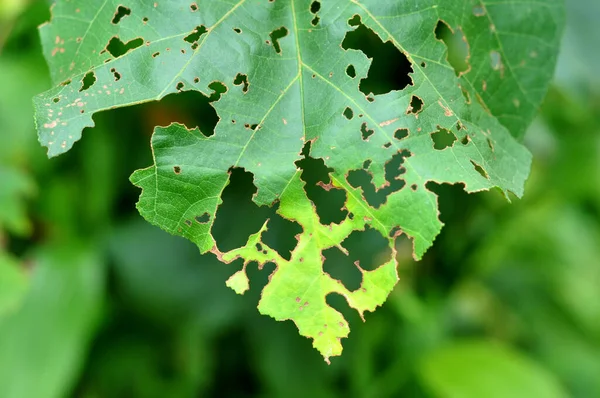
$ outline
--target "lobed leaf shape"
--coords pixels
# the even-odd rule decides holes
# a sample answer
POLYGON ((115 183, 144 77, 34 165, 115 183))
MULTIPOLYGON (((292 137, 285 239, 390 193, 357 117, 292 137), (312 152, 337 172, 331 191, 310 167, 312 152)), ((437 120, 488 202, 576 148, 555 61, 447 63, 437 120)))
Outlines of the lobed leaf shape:
POLYGON ((102 110, 162 99, 167 94, 189 90, 220 95, 220 100, 212 103, 220 118, 213 136, 178 124, 156 128, 151 142, 155 164, 132 175, 131 182, 143 189, 137 208, 148 221, 196 243, 202 252, 212 251, 225 263, 241 257, 245 264, 226 283, 240 294, 250 287, 245 267, 252 262, 277 265, 258 303, 260 312, 278 320, 293 319, 301 334, 310 338, 326 360, 342 352, 340 340, 350 333, 346 319, 326 303, 327 294, 338 293, 361 314, 381 306, 397 281, 394 241, 402 233, 412 239, 415 258, 420 259, 441 230, 436 195, 426 188, 428 182, 463 184, 468 193, 497 187, 521 197, 531 161, 529 152, 517 141, 539 106, 552 74, 562 27, 562 1, 535 2, 502 0, 487 4, 478 0, 457 1, 305 0, 174 1, 158 2, 96 0, 83 3, 64 1, 55 3, 52 22, 41 27, 42 43, 56 87, 34 99, 40 140, 52 157, 70 149, 85 127, 93 126, 92 114, 102 110), (223 253, 210 233, 233 167, 252 172, 257 191, 253 199, 258 206, 279 206, 277 213, 303 227, 289 261, 262 241, 268 223, 249 238, 245 246, 223 253), (360 82, 368 76, 371 60, 362 51, 342 47, 347 32, 366 27, 404 54, 411 66, 409 86, 374 96, 360 91, 360 82), (357 263, 364 279, 359 289, 352 291, 323 271, 323 251, 335 247, 347 253, 344 242, 352 232, 368 228, 379 231, 393 249, 391 258, 374 270, 365 270, 357 263), (321 182, 320 189, 343 191, 347 216, 342 222, 324 225, 307 193, 297 162, 305 156, 325 161, 329 180, 321 182), (448 48, 434 33, 440 21, 463 32, 469 44, 469 71, 458 72, 447 62, 448 48), (371 184, 352 184, 352 173, 368 173, 371 184), (366 190, 385 196, 381 204, 370 203, 366 190), (451 139, 441 148, 434 143, 436 133, 451 139))

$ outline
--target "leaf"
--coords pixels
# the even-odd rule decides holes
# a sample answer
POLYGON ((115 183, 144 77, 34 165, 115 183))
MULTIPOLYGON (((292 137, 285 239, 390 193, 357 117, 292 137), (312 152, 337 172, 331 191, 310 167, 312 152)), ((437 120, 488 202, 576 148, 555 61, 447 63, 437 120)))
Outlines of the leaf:
POLYGON ((27 294, 18 310, 8 314, 0 319, 0 396, 8 398, 35 397, 57 398, 67 396, 74 382, 85 355, 86 348, 99 318, 102 300, 104 277, 104 270, 95 255, 71 242, 69 249, 45 248, 35 255, 33 276, 27 294))
POLYGON ((4 228, 13 233, 23 235, 29 233, 31 228, 30 222, 27 216, 25 207, 24 198, 32 195, 35 190, 35 185, 27 175, 18 170, 11 167, 5 167, 0 163, 0 234, 4 228))
POLYGON ((91 1, 81 5, 59 0, 53 9, 53 21, 40 29, 55 88, 35 98, 36 118, 40 141, 52 157, 70 149, 85 127, 93 126, 92 115, 98 111, 160 99, 174 92, 192 90, 209 97, 220 119, 214 131, 189 130, 180 124, 156 128, 152 141, 155 165, 132 174, 131 182, 143 189, 137 208, 148 221, 196 243, 202 252, 212 251, 225 263, 241 257, 245 265, 227 283, 240 294, 250 286, 244 270, 250 262, 277 266, 263 292, 258 310, 279 320, 293 319, 302 335, 309 337, 326 359, 341 353, 340 339, 349 335, 348 325, 340 313, 326 304, 327 294, 338 293, 362 315, 382 304, 397 281, 394 241, 401 233, 412 238, 415 258, 421 258, 441 229, 436 195, 427 188, 428 182, 462 184, 470 192, 494 188, 521 196, 530 163, 530 153, 513 138, 521 136, 542 99, 553 70, 563 18, 562 2, 554 0, 543 3, 500 1, 485 7, 479 2, 426 1, 418 2, 337 0, 324 2, 302 0, 282 1, 241 0, 236 3, 221 2, 195 3, 176 1, 165 3, 91 1), (278 214, 303 228, 289 260, 267 245, 262 237, 270 223, 249 237, 246 245, 223 254, 210 233, 233 167, 252 173, 257 191, 252 200, 259 206, 277 206, 278 214), (323 271, 323 252, 334 247, 348 254, 344 241, 355 231, 377 230, 388 242, 392 254, 378 268, 366 270, 357 263, 363 279, 359 289, 352 291, 323 271), (385 60, 378 56, 372 62, 351 38, 362 33, 390 50, 400 63, 395 71, 406 83, 383 90, 370 84, 370 68, 385 60), (446 22, 448 29, 460 25, 470 44, 470 70, 462 74, 448 62, 448 47, 436 36, 437 28, 446 22), (313 189, 344 194, 346 217, 338 223, 324 224, 308 192, 313 189), (301 161, 321 161, 328 171, 316 187, 306 183, 301 161))
POLYGON ((28 279, 18 263, 10 257, 0 251, 0 319, 6 314, 8 314, 17 309, 28 288, 28 279))
POLYGON ((420 376, 435 397, 453 398, 451 397, 474 398, 485 396, 492 398, 543 398, 566 397, 567 393, 554 376, 535 362, 513 350, 498 343, 482 341, 464 341, 434 351, 426 356, 420 369, 420 376))

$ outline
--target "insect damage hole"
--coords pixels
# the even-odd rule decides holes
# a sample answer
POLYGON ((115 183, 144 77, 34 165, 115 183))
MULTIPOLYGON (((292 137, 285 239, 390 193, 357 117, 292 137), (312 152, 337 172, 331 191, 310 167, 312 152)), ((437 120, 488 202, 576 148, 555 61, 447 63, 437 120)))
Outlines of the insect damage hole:
POLYGON ((356 71, 354 66, 352 65, 348 65, 347 70, 346 68, 346 73, 350 78, 354 79, 356 76, 356 71))
POLYGON ((209 102, 216 102, 220 100, 221 96, 221 95, 225 94, 228 90, 227 86, 223 83, 218 81, 213 81, 207 86, 213 91, 211 94, 209 98, 209 102))
POLYGON ((456 75, 459 76, 468 73, 471 67, 469 63, 470 55, 470 48, 466 37, 460 27, 453 31, 448 24, 439 19, 434 31, 436 39, 442 41, 446 46, 448 51, 447 56, 448 61, 455 71, 456 75))
POLYGON ((402 166, 406 158, 412 156, 411 152, 407 150, 400 150, 384 165, 386 182, 380 187, 375 187, 372 181, 373 177, 368 170, 371 162, 366 162, 362 169, 352 170, 348 173, 347 178, 348 183, 355 188, 361 188, 364 198, 371 207, 378 209, 386 202, 389 195, 404 188, 406 184, 405 180, 399 177, 406 173, 406 169, 402 166))
POLYGON ((403 129, 397 129, 394 134, 394 138, 398 140, 401 140, 407 138, 409 135, 409 130, 405 128, 401 128, 403 129))
POLYGON ((422 99, 417 96, 413 95, 409 104, 406 114, 412 114, 417 115, 423 110, 423 106, 424 104, 422 99))
POLYGON ((344 111, 343 112, 344 117, 349 120, 352 120, 354 116, 353 110, 349 107, 346 107, 344 111))
POLYGON ((310 6, 310 12, 315 15, 311 22, 312 26, 317 26, 319 23, 320 19, 318 15, 318 13, 321 9, 321 5, 319 1, 313 1, 310 6))
POLYGON ((206 33, 207 33, 207 28, 203 25, 198 25, 193 31, 183 38, 183 40, 191 44, 192 44, 192 49, 196 49, 198 44, 197 44, 200 37, 206 33))
POLYGON ((215 109, 210 102, 210 98, 195 90, 187 90, 167 95, 158 102, 154 102, 144 105, 149 108, 147 114, 151 118, 146 122, 156 125, 166 126, 175 122, 183 124, 189 129, 193 129, 198 128, 203 135, 207 137, 214 135, 215 129, 218 122, 219 118, 215 109))
POLYGON ((96 81, 96 77, 94 71, 89 71, 91 72, 86 73, 82 79, 81 82, 82 84, 79 90, 79 92, 81 92, 87 90, 94 85, 96 81))
POLYGON ((334 247, 323 251, 324 262, 323 265, 323 271, 334 279, 338 280, 350 291, 355 291, 359 289, 362 283, 363 278, 362 271, 350 260, 348 256, 336 247, 334 247))
POLYGON ((263 206, 257 206, 252 200, 253 195, 258 191, 253 182, 253 174, 241 168, 231 168, 230 173, 230 180, 221 197, 223 202, 218 207, 211 232, 221 251, 229 251, 244 246, 248 239, 249 235, 256 233, 268 219, 267 231, 262 233, 262 242, 276 251, 283 257, 289 260, 294 249, 298 243, 295 236, 302 232, 302 228, 296 223, 283 218, 276 213, 278 206, 277 204, 271 207, 263 206), (244 220, 244 223, 237 223, 236 220, 244 220), (236 223, 236 227, 231 229, 232 223, 236 223))
POLYGON ((374 134, 374 130, 373 129, 369 129, 367 124, 365 121, 361 126, 361 136, 363 141, 368 141, 371 135, 372 136, 374 134))
POLYGON ((386 94, 394 90, 401 90, 408 86, 413 84, 410 74, 414 72, 411 64, 406 55, 401 52, 392 42, 391 40, 384 43, 376 33, 362 24, 360 16, 356 15, 349 22, 350 26, 356 26, 354 30, 347 32, 341 46, 346 50, 352 49, 362 51, 368 58, 372 59, 366 78, 361 79, 359 86, 360 91, 367 95, 371 94, 378 95, 386 94))
POLYGON ((233 84, 237 86, 242 85, 242 92, 247 94, 249 86, 248 77, 246 74, 238 73, 235 78, 233 84))
POLYGON ((200 224, 207 224, 210 220, 210 214, 207 212, 206 212, 201 215, 194 218, 195 221, 200 224))
POLYGON ((345 191, 334 187, 329 174, 334 170, 327 167, 323 159, 317 159, 310 157, 310 141, 305 144, 303 151, 304 158, 295 163, 302 171, 301 178, 305 183, 304 189, 307 196, 315 206, 317 214, 320 220, 323 225, 338 224, 345 220, 348 213, 345 208, 345 204, 347 199, 345 191))
POLYGON ((114 77, 115 81, 119 81, 121 78, 121 74, 118 72, 117 72, 115 68, 111 68, 110 70, 114 77))
POLYGON ((126 43, 120 40, 119 36, 115 36, 110 39, 110 40, 104 51, 107 51, 115 58, 122 56, 131 51, 141 46, 144 42, 143 38, 139 37, 131 40, 126 43))
POLYGON ((483 177, 489 180, 490 178, 488 174, 482 166, 475 162, 476 161, 471 160, 471 162, 475 170, 483 177))
POLYGON ((117 7, 117 9, 113 18, 111 22, 116 25, 117 24, 125 17, 131 14, 131 9, 128 8, 121 5, 117 7))
POLYGON ((443 150, 453 146, 457 139, 455 135, 451 131, 442 128, 438 126, 438 130, 430 135, 434 144, 434 149, 439 150, 443 150))
POLYGON ((276 53, 281 54, 282 52, 279 42, 279 40, 287 36, 289 32, 288 32, 287 28, 283 27, 281 27, 273 31, 269 34, 270 39, 271 37, 271 42, 276 52, 276 53))
POLYGON ((374 271, 382 265, 388 262, 392 259, 392 250, 389 246, 389 241, 378 231, 367 225, 364 231, 354 231, 343 241, 341 245, 348 250, 348 257, 352 263, 357 263, 364 271, 374 271))

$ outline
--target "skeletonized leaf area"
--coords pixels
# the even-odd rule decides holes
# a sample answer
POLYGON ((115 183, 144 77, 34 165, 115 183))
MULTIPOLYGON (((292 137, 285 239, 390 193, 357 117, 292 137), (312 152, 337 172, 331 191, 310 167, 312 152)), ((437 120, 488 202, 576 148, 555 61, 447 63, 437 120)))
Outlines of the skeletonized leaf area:
MULTIPOLYGON (((187 128, 179 123, 157 128, 151 140, 155 164, 132 175, 131 181, 143 190, 137 208, 148 221, 196 243, 202 252, 211 251, 225 263, 243 263, 226 283, 240 295, 251 286, 245 270, 249 266, 276 265, 258 305, 259 311, 278 320, 292 320, 326 359, 342 353, 341 340, 349 334, 349 325, 342 315, 326 303, 328 295, 339 294, 362 315, 382 304, 397 282, 395 240, 402 235, 412 240, 415 259, 421 258, 441 229, 436 195, 427 189, 427 182, 461 184, 469 192, 494 188, 521 196, 530 165, 530 154, 518 141, 535 114, 552 75, 564 13, 560 0, 538 2, 499 0, 490 5, 478 0, 457 1, 309 0, 171 1, 93 0, 81 2, 63 0, 54 4, 52 21, 41 27, 42 42, 55 87, 34 99, 40 141, 52 157, 68 150, 86 127, 92 127, 94 112, 156 100, 177 92, 196 91, 208 98, 219 119, 214 131, 187 128), (248 234, 241 247, 223 248, 215 237, 215 227, 226 187, 240 177, 252 182, 255 209, 272 215, 248 234), (355 241, 376 240, 383 248, 369 258, 353 252, 355 241), (296 230, 291 251, 282 250, 277 242, 278 228, 296 230), (355 268, 354 279, 344 283, 335 277, 339 264, 355 268)), ((237 231, 239 226, 232 222, 228 229, 237 231)), ((246 216, 239 214, 240 226, 246 216)))

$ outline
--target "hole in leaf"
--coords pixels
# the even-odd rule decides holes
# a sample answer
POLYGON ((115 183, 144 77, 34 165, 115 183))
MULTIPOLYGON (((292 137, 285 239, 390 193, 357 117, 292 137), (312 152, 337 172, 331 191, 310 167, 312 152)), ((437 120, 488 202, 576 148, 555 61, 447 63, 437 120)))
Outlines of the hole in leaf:
POLYGON ((115 81, 119 81, 121 77, 120 73, 117 72, 115 68, 111 68, 110 70, 113 75, 115 79, 115 81))
POLYGON ((302 227, 297 223, 282 217, 274 213, 275 209, 273 209, 273 213, 269 215, 268 230, 262 234, 262 238, 263 242, 277 252, 282 257, 287 260, 291 260, 291 254, 298 242, 296 236, 302 233, 302 227))
POLYGON ((198 5, 196 3, 192 3, 190 6, 191 11, 194 12, 198 10, 198 5))
POLYGON ((206 33, 208 31, 207 30, 204 25, 200 25, 195 28, 191 33, 186 36, 183 40, 191 44, 196 44, 202 35, 206 33))
POLYGON ((354 115, 352 109, 350 107, 346 107, 343 113, 343 114, 348 120, 352 120, 354 115))
POLYGON ((352 27, 356 27, 362 24, 362 21, 360 15, 356 14, 354 16, 348 20, 348 25, 352 27))
POLYGON ((362 51, 367 57, 373 59, 366 78, 361 79, 359 86, 360 91, 367 95, 371 93, 378 95, 389 93, 393 90, 402 90, 407 86, 412 84, 412 80, 409 74, 413 72, 411 64, 407 57, 390 41, 384 43, 376 33, 362 24, 359 16, 355 15, 348 23, 352 26, 357 26, 356 30, 347 32, 341 46, 346 50, 351 49, 362 51))
POLYGON ((450 131, 439 127, 438 131, 431 134, 432 139, 434 143, 434 149, 439 150, 443 150, 449 147, 452 147, 457 139, 455 135, 450 131))
POLYGON ((208 137, 213 135, 219 119, 215 109, 210 103, 210 99, 198 91, 192 90, 190 91, 184 91, 167 95, 159 102, 149 103, 145 105, 149 109, 143 120, 150 126, 166 126, 174 122, 178 122, 185 125, 189 130, 198 127, 203 134, 208 137))
POLYGON ((81 81, 82 83, 81 87, 78 92, 81 92, 87 90, 95 84, 96 80, 96 79, 95 75, 93 71, 89 71, 91 72, 86 73, 81 81))
POLYGON ((353 65, 349 65, 346 70, 346 73, 349 77, 354 78, 356 77, 356 71, 354 66, 353 65))
POLYGON ((122 6, 118 6, 118 7, 112 21, 113 24, 118 24, 121 20, 123 18, 131 14, 131 10, 129 8, 122 6))
POLYGON ((313 26, 317 26, 320 20, 319 16, 317 14, 319 11, 321 7, 321 5, 319 1, 313 1, 310 6, 310 12, 316 15, 314 17, 311 22, 311 23, 313 26))
POLYGON ((435 37, 446 45, 448 51, 447 60, 454 69, 457 76, 468 72, 470 68, 469 61, 470 56, 468 43, 463 31, 459 28, 453 31, 444 21, 439 20, 435 29, 435 37))
POLYGON ((249 84, 247 75, 239 73, 238 73, 235 78, 233 83, 235 84, 233 85, 243 85, 242 90, 245 94, 248 90, 249 84))
POLYGON ((233 28, 233 29, 236 33, 241 34, 242 32, 242 30, 238 28, 233 28))
POLYGON ((288 31, 286 27, 281 27, 277 29, 270 33, 269 37, 271 38, 272 44, 276 52, 276 53, 281 54, 281 48, 279 43, 279 39, 283 38, 288 35, 288 31))
POLYGON ((116 58, 126 54, 126 53, 139 47, 144 43, 143 38, 139 37, 135 39, 133 39, 126 43, 124 43, 116 36, 112 37, 107 46, 106 49, 112 56, 116 58))
POLYGON ((370 129, 369 130, 366 122, 361 125, 361 134, 362 138, 364 141, 368 141, 369 137, 374 134, 374 130, 370 129))
POLYGON ((319 1, 313 1, 310 6, 310 12, 314 14, 315 14, 320 11, 321 5, 319 1))
POLYGON ((350 291, 354 291, 360 288, 362 281, 362 273, 349 257, 336 247, 334 247, 323 251, 323 255, 325 259, 323 266, 323 271, 330 275, 331 277, 340 281, 350 291))
POLYGON ((347 179, 348 183, 355 188, 361 188, 363 192, 363 196, 370 206, 377 209, 386 202, 388 196, 394 192, 401 190, 406 184, 404 180, 399 177, 407 171, 402 166, 405 159, 412 155, 408 150, 403 150, 396 153, 385 165, 385 172, 386 182, 383 186, 376 188, 372 182, 373 176, 367 171, 368 165, 362 169, 349 171, 347 179))
POLYGON ((471 160, 471 162, 477 172, 483 177, 487 179, 489 179, 489 175, 487 173, 483 168, 483 167, 476 163, 475 161, 471 160))
POLYGON ((334 223, 340 223, 345 219, 348 212, 344 209, 346 200, 346 194, 344 190, 334 188, 331 184, 331 179, 329 173, 334 170, 327 167, 323 159, 314 159, 309 156, 310 148, 310 142, 308 142, 303 150, 304 158, 296 162, 297 166, 302 169, 301 179, 305 182, 305 191, 308 197, 315 205, 317 214, 322 224, 327 225, 334 223))
POLYGON ((342 242, 342 246, 347 249, 349 253, 348 257, 352 263, 358 261, 361 268, 367 271, 373 271, 383 264, 391 260, 392 252, 388 240, 383 237, 380 232, 368 226, 364 231, 354 231, 342 242))
POLYGON ((218 81, 213 81, 215 82, 211 82, 208 86, 214 92, 210 94, 209 101, 211 102, 215 102, 220 100, 222 94, 226 93, 227 92, 227 88, 223 83, 218 81))
POLYGON ((406 113, 409 114, 413 114, 417 115, 422 111, 423 107, 423 103, 422 99, 417 96, 413 95, 411 98, 411 101, 408 108, 406 113))
POLYGON ((173 169, 174 173, 178 175, 181 173, 181 169, 180 166, 174 166, 173 169))
POLYGON ((405 129, 397 129, 394 134, 394 138, 398 140, 401 140, 408 137, 409 133, 409 130, 404 128, 405 129))
POLYGON ((252 200, 252 196, 258 191, 253 182, 253 174, 240 168, 233 168, 230 172, 230 182, 223 192, 222 197, 223 201, 217 210, 212 229, 212 233, 220 250, 227 251, 244 246, 247 242, 248 236, 258 231, 269 218, 268 230, 263 235, 263 242, 273 248, 284 258, 290 258, 290 253, 295 247, 297 243, 295 236, 303 230, 297 223, 284 219, 276 213, 277 206, 269 207, 264 206, 258 207, 252 200))
POLYGON ((324 324, 322 327, 322 332, 329 328, 338 328, 348 329, 349 327, 348 322, 352 323, 356 322, 357 323, 361 320, 359 313, 348 305, 348 303, 344 296, 337 293, 328 293, 325 298, 326 304, 337 311, 337 312, 341 313, 344 319, 336 324, 324 324))

